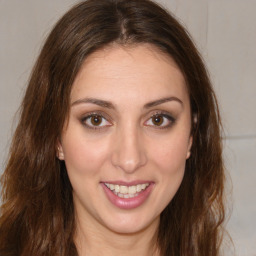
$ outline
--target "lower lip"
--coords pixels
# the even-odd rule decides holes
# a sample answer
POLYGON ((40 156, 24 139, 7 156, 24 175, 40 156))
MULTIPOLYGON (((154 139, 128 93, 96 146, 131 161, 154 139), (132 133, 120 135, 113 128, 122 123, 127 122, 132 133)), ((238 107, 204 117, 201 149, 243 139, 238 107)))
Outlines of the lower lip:
POLYGON ((119 208, 124 209, 133 209, 138 207, 144 203, 146 201, 150 194, 153 188, 154 184, 152 183, 144 190, 142 191, 136 196, 132 198, 121 198, 116 195, 108 188, 103 184, 105 183, 101 183, 102 186, 107 197, 111 203, 119 208))

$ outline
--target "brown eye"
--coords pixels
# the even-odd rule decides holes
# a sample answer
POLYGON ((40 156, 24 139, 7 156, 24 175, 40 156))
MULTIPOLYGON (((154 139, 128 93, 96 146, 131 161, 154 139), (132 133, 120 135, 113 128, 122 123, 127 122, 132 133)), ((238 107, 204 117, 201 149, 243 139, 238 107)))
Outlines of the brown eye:
POLYGON ((152 119, 152 123, 157 126, 161 126, 162 125, 164 120, 163 116, 157 115, 155 116, 153 116, 152 119))
POLYGON ((175 122, 175 118, 174 118, 169 114, 162 113, 158 114, 155 114, 153 115, 144 123, 145 125, 150 127, 162 129, 171 127, 175 122))
POLYGON ((111 122, 110 122, 103 116, 99 114, 89 114, 81 119, 82 124, 83 124, 88 128, 95 129, 99 129, 107 127, 112 126, 111 122))
POLYGON ((97 115, 93 116, 91 118, 91 124, 94 126, 99 126, 102 122, 102 117, 97 115))

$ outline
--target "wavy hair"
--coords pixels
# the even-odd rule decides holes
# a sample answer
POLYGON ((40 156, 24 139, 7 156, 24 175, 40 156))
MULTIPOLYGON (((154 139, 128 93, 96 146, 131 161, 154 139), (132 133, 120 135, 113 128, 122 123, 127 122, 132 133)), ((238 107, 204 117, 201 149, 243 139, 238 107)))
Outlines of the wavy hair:
POLYGON ((191 157, 187 160, 184 178, 177 194, 161 214, 158 236, 158 244, 162 256, 186 256, 190 255, 205 256, 218 256, 222 235, 222 225, 225 215, 223 200, 224 174, 220 129, 221 125, 217 102, 204 64, 188 33, 171 14, 155 3, 149 0, 88 0, 77 4, 60 19, 48 37, 33 69, 21 107, 19 122, 11 145, 9 157, 2 179, 2 202, 0 220, 0 256, 52 255, 61 256, 78 255, 73 238, 75 227, 72 188, 67 175, 65 164, 56 158, 56 145, 69 112, 70 102, 70 94, 73 82, 85 59, 92 53, 114 43, 125 46, 147 43, 153 45, 166 54, 172 57, 184 75, 190 99, 193 123, 193 145, 191 151, 191 157))

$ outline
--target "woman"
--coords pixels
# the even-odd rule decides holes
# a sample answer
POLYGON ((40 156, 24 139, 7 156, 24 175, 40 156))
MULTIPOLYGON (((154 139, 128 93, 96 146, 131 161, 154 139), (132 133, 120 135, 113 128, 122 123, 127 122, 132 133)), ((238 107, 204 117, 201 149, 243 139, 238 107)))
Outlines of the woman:
POLYGON ((184 28, 167 12, 153 2, 146 0, 88 0, 72 8, 57 24, 46 41, 35 66, 22 104, 20 120, 11 147, 9 161, 2 178, 3 198, 0 221, 0 255, 111 255, 152 255, 156 256, 199 255, 218 256, 222 237, 222 223, 224 219, 223 192, 224 175, 220 133, 220 119, 216 99, 200 56, 184 28))

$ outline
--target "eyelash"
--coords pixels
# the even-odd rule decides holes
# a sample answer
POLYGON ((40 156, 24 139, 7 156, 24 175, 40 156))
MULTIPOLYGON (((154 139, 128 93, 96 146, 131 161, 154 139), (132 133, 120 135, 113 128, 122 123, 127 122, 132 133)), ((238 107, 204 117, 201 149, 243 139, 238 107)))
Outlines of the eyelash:
POLYGON ((105 119, 104 114, 95 112, 91 113, 90 113, 85 116, 81 119, 82 124, 87 128, 89 129, 98 130, 106 128, 110 126, 112 126, 112 122, 108 121, 111 118, 106 118, 105 119), (109 125, 99 126, 90 125, 86 124, 86 121, 90 119, 91 118, 93 117, 98 117, 103 119, 107 121, 106 122, 110 123, 109 125))
MULTIPOLYGON (((103 117, 105 116, 105 114, 94 112, 92 113, 90 113, 85 116, 81 118, 81 122, 86 128, 94 130, 100 130, 109 127, 113 125, 111 121, 109 121, 110 118, 103 117), (101 125, 101 122, 99 126, 94 125, 90 125, 86 124, 86 121, 93 117, 97 117, 101 118, 106 121, 104 122, 110 123, 106 125, 101 125)), ((155 112, 155 113, 151 115, 149 119, 148 118, 146 122, 143 123, 148 127, 152 127, 158 129, 167 129, 172 127, 176 120, 173 116, 168 113, 164 112, 155 112), (168 121, 168 124, 163 126, 158 126, 153 124, 147 125, 146 123, 151 120, 152 123, 152 118, 156 118, 154 117, 161 117, 166 120, 162 121, 164 122, 168 121)), ((92 121, 91 119, 90 124, 92 121)))
POLYGON ((176 120, 173 116, 168 113, 161 111, 160 112, 156 112, 153 114, 151 116, 146 122, 148 122, 150 119, 152 123, 152 119, 156 117, 162 117, 164 119, 168 119, 164 121, 162 122, 164 122, 168 121, 167 122, 169 123, 163 126, 159 126, 152 124, 154 125, 146 125, 157 129, 167 129, 172 127, 176 120))

